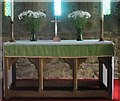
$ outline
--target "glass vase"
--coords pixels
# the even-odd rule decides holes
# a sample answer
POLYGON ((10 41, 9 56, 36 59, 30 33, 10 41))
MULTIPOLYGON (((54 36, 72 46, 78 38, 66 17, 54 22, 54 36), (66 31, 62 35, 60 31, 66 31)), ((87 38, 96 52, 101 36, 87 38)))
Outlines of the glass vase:
POLYGON ((83 39, 83 38, 82 34, 77 34, 77 39, 75 40, 80 41, 84 40, 83 39))
POLYGON ((83 40, 83 36, 82 33, 83 35, 81 28, 77 28, 77 36, 76 40, 78 41, 82 41, 83 40))
POLYGON ((31 36, 30 41, 37 41, 37 38, 33 27, 31 31, 31 36))
POLYGON ((30 41, 37 41, 36 35, 34 34, 33 33, 30 39, 30 41))

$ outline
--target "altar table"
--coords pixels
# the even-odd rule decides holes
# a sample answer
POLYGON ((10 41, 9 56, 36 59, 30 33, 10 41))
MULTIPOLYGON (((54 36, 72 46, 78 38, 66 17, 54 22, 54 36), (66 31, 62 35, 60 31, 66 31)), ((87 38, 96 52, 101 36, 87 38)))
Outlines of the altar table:
MULTIPOLYGON (((50 97, 54 98, 59 97, 71 98, 75 97, 80 98, 87 98, 85 97, 92 98, 101 97, 105 98, 112 99, 113 91, 113 80, 114 72, 113 74, 114 68, 114 44, 110 41, 89 40, 80 41, 72 40, 61 40, 61 42, 54 42, 51 40, 40 40, 33 42, 34 41, 24 40, 18 40, 15 42, 6 42, 3 44, 4 58, 3 64, 4 76, 4 97, 6 98, 19 97, 37 97, 41 98, 46 97, 50 97), (73 81, 72 90, 44 90, 44 82, 43 75, 44 59, 46 59, 47 58, 73 58, 75 63, 73 69, 73 81), (15 78, 12 78, 12 82, 13 83, 9 84, 9 77, 8 73, 11 68, 15 68, 15 63, 18 58, 23 57, 31 59, 35 59, 38 63, 34 63, 38 66, 38 86, 37 90, 33 90, 15 89, 15 80, 16 82, 15 78), (79 84, 82 84, 82 82, 78 82, 77 73, 78 65, 79 65, 82 58, 86 58, 88 57, 98 57, 99 63, 99 79, 97 83, 100 87, 96 90, 97 89, 91 90, 78 90, 79 86, 79 84), (104 69, 104 67, 107 71, 106 73, 104 69), (105 79, 104 76, 107 75, 105 79)), ((87 86, 88 85, 90 84, 86 82, 87 86)), ((15 75, 14 72, 13 75, 15 75)))

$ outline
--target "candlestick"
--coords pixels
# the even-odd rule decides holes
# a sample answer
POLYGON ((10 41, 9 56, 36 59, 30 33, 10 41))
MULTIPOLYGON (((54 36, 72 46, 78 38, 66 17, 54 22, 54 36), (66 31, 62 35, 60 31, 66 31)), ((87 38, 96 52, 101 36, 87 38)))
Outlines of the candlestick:
POLYGON ((55 16, 55 36, 57 36, 57 20, 55 16))
POLYGON ((15 42, 14 33, 14 4, 13 0, 11 0, 11 38, 10 42, 15 42))
POLYGON ((103 39, 104 29, 104 13, 103 4, 103 0, 101 2, 101 14, 100 27, 101 27, 100 31, 101 29, 100 34, 100 41, 101 41, 105 40, 103 39))
POLYGON ((14 4, 13 0, 11 0, 11 21, 15 20, 14 19, 14 4))
POLYGON ((103 21, 104 19, 104 11, 103 4, 103 0, 101 2, 101 17, 103 21))
POLYGON ((12 20, 11 23, 11 37, 10 42, 15 42, 14 33, 14 25, 12 20))

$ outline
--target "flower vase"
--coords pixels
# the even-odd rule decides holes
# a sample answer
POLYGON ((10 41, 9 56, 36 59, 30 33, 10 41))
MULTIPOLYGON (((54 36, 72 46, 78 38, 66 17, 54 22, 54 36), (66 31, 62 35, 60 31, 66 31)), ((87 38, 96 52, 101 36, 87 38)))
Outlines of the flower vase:
POLYGON ((36 35, 34 31, 34 29, 32 29, 31 32, 31 36, 30 41, 37 41, 36 35))
POLYGON ((37 41, 36 35, 34 33, 31 37, 30 41, 37 41))
POLYGON ((82 34, 77 34, 77 39, 75 40, 80 41, 84 40, 83 39, 83 38, 82 34))
POLYGON ((81 28, 77 28, 77 36, 76 40, 78 41, 82 41, 83 39, 82 33, 83 35, 81 28))

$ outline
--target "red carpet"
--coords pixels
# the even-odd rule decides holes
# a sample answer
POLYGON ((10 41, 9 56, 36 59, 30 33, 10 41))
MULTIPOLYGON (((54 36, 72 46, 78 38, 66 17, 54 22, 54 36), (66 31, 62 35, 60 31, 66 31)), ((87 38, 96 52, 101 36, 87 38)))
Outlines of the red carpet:
POLYGON ((91 100, 87 99, 88 100, 82 99, 11 99, 7 100, 3 99, 0 101, 120 101, 120 80, 115 80, 114 85, 114 95, 113 100, 109 100, 99 99, 89 99, 91 100))

